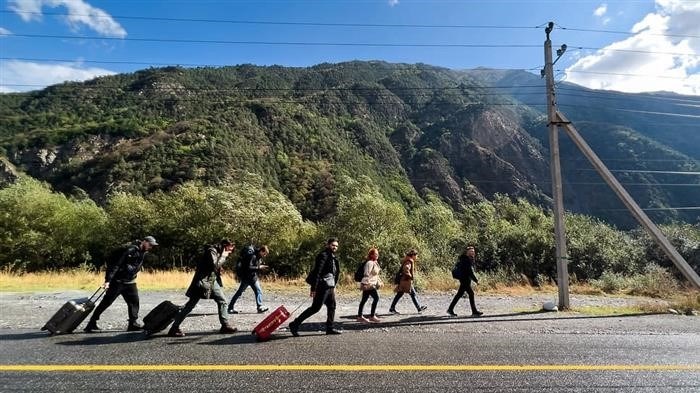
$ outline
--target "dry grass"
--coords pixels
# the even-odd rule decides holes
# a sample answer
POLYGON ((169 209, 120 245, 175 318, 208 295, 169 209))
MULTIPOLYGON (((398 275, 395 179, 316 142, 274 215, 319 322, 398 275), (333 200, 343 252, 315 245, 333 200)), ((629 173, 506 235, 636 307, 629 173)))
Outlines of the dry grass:
MULTIPOLYGON (((19 274, 0 270, 0 292, 35 292, 51 290, 92 290, 103 282, 104 273, 78 269, 63 271, 19 274)), ((630 307, 597 307, 572 310, 585 314, 600 315, 668 312, 668 308, 673 308, 684 314, 692 310, 700 311, 700 292, 687 290, 678 295, 668 297, 666 301, 657 301, 630 307)), ((476 286, 476 292, 515 296, 524 296, 536 293, 557 293, 557 287, 550 282, 538 287, 529 286, 521 279, 509 282, 503 282, 504 277, 481 275, 481 285, 476 286)), ((141 290, 185 290, 192 280, 192 271, 180 270, 146 271, 139 273, 138 283, 141 290)), ((435 272, 428 274, 419 274, 416 281, 416 287, 437 292, 449 292, 457 289, 458 284, 451 276, 449 272, 435 272)), ((265 290, 277 292, 292 292, 296 293, 309 289, 303 277, 292 279, 269 276, 264 278, 263 283, 265 290)), ((573 294, 604 295, 601 289, 588 283, 574 282, 569 287, 573 294)), ((345 291, 357 290, 358 284, 353 281, 352 274, 344 274, 340 280, 340 288, 345 291)), ((231 272, 226 272, 222 278, 228 290, 234 287, 239 283, 231 272)), ((394 285, 386 279, 385 286, 379 291, 386 296, 392 294, 394 285)))

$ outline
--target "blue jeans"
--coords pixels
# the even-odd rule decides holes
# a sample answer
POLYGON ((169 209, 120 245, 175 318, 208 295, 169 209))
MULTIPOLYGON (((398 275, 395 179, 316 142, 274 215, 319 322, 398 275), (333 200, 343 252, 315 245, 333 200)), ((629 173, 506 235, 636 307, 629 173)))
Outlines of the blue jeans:
POLYGON ((252 289, 255 295, 257 307, 259 309, 261 308, 263 303, 262 296, 262 291, 259 279, 251 280, 242 280, 238 289, 233 296, 229 305, 229 310, 233 310, 235 304, 238 299, 249 286, 252 289))

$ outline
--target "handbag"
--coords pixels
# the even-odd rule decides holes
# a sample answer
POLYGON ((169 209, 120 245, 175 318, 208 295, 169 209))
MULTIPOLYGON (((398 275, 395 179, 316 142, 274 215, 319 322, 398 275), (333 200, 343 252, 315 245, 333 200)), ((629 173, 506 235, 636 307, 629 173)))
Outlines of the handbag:
POLYGON ((204 278, 200 280, 199 279, 198 285, 201 295, 202 298, 207 299, 211 297, 212 289, 212 282, 207 279, 209 278, 204 278))

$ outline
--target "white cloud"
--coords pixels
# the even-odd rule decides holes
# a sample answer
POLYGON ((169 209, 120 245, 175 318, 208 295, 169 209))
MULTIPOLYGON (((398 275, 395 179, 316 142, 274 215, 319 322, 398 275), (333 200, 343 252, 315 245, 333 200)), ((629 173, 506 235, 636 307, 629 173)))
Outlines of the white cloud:
POLYGON ((388 2, 389 6, 393 7, 399 4, 399 0, 389 0, 388 2))
POLYGON ((85 67, 81 62, 50 64, 43 64, 25 61, 16 60, 0 61, 0 92, 24 91, 35 90, 51 85, 68 81, 82 81, 92 79, 99 76, 110 75, 116 74, 115 72, 105 69, 93 67, 85 67))
POLYGON ((66 7, 68 15, 64 17, 66 22, 72 29, 77 30, 81 27, 85 26, 104 36, 123 38, 127 35, 127 31, 107 13, 101 9, 94 7, 82 0, 9 0, 9 8, 14 11, 26 22, 37 20, 41 20, 42 15, 41 11, 43 7, 66 7))
POLYGON ((607 11, 607 4, 603 3, 605 4, 601 4, 598 8, 595 9, 593 14, 598 17, 601 17, 605 15, 607 11))
POLYGON ((10 35, 13 33, 7 29, 0 27, 0 38, 4 37, 6 35, 10 35))
POLYGON ((566 69, 568 81, 596 89, 606 89, 630 92, 657 91, 671 91, 683 94, 700 95, 700 37, 700 2, 689 2, 681 0, 656 0, 656 11, 645 16, 630 29, 636 34, 620 41, 615 42, 596 52, 582 57, 566 69), (633 75, 646 75, 641 77, 633 75))

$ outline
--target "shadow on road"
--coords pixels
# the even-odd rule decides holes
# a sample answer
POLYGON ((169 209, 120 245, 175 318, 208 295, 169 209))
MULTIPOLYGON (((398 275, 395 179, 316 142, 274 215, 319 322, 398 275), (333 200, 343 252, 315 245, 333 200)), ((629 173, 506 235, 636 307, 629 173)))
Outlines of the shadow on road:
POLYGON ((485 315, 480 317, 468 315, 453 317, 448 315, 442 316, 419 315, 391 321, 384 320, 380 322, 367 324, 367 323, 354 322, 356 315, 341 316, 340 319, 350 319, 354 321, 350 323, 343 323, 344 330, 362 330, 375 327, 379 328, 386 327, 414 326, 465 323, 488 323, 511 322, 552 321, 565 321, 570 320, 593 319, 635 317, 658 315, 664 313, 639 313, 619 315, 589 315, 541 317, 531 318, 521 318, 525 316, 541 314, 550 314, 550 312, 542 311, 533 311, 529 312, 525 312, 485 315))
POLYGON ((144 336, 142 332, 131 332, 127 333, 123 333, 115 335, 108 335, 97 333, 86 334, 82 335, 83 339, 71 341, 56 342, 57 345, 74 346, 81 345, 104 345, 135 342, 144 340, 144 336))
POLYGON ((51 337, 47 332, 25 332, 27 333, 9 334, 0 334, 0 341, 11 341, 20 340, 37 339, 51 337))
MULTIPOLYGON (((0 341, 17 341, 57 337, 64 338, 76 338, 70 341, 57 341, 56 345, 75 346, 107 345, 114 344, 129 343, 146 340, 161 339, 168 345, 181 345, 195 342, 200 345, 231 345, 256 343, 256 337, 248 331, 243 330, 233 335, 222 335, 217 330, 207 331, 185 331, 186 336, 182 338, 173 338, 167 337, 166 330, 146 338, 142 332, 124 332, 116 335, 108 334, 113 332, 87 334, 83 333, 50 336, 45 332, 26 332, 14 334, 0 334, 0 341), (217 336, 215 340, 201 340, 209 336, 217 336)), ((344 322, 336 323, 336 327, 348 331, 364 330, 368 329, 407 326, 433 326, 445 324, 521 322, 544 321, 561 321, 595 319, 641 317, 664 314, 665 313, 639 313, 619 315, 580 315, 534 316, 542 314, 551 314, 543 311, 494 314, 479 317, 461 316, 456 317, 415 314, 398 319, 388 320, 384 319, 380 322, 371 324, 355 322, 356 315, 347 315, 339 317, 344 322)), ((325 323, 321 322, 303 323, 298 330, 303 337, 308 337, 325 335, 325 323)), ((269 341, 275 341, 293 338, 286 325, 274 333, 269 341)), ((392 314, 390 318, 398 318, 392 314)))

